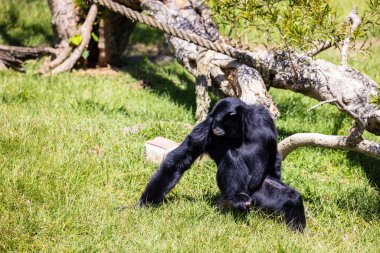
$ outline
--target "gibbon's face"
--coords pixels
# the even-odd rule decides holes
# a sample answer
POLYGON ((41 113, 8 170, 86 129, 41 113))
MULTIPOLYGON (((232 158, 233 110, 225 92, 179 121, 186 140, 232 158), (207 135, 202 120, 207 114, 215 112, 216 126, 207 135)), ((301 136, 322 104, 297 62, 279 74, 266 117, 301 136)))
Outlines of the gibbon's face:
POLYGON ((219 137, 223 137, 231 139, 236 139, 242 137, 242 122, 243 118, 242 112, 245 107, 244 102, 237 98, 227 98, 219 101, 213 108, 209 115, 213 120, 212 126, 212 130, 213 134, 219 137))

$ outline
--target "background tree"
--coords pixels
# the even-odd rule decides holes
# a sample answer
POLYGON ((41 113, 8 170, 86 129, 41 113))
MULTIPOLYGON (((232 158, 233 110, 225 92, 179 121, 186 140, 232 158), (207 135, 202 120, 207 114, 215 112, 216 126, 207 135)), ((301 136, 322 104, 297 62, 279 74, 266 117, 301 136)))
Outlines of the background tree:
MULTIPOLYGON (((49 7, 51 12, 51 22, 53 30, 53 36, 52 47, 47 46, 35 48, 31 47, 7 46, 4 45, 0 46, 0 60, 7 66, 23 71, 22 64, 23 60, 39 58, 45 55, 52 56, 45 63, 40 72, 45 73, 49 72, 54 73, 58 73, 70 70, 77 64, 87 67, 114 65, 119 65, 121 61, 121 56, 120 52, 124 52, 128 44, 128 39, 134 27, 135 23, 122 16, 108 11, 104 9, 98 9, 96 5, 90 5, 82 0, 48 0, 49 7)), ((139 5, 132 1, 119 0, 119 2, 140 11, 139 5)), ((11 8, 17 9, 15 5, 11 5, 11 8)))

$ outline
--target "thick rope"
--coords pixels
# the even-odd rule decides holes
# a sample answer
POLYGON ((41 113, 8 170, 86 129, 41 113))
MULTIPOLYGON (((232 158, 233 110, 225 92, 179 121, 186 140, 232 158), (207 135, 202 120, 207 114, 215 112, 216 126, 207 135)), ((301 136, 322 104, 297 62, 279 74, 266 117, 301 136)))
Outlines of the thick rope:
POLYGON ((257 67, 254 64, 254 60, 249 56, 229 46, 224 45, 217 42, 213 42, 203 38, 195 34, 190 33, 167 25, 152 18, 142 14, 124 6, 110 0, 92 0, 92 2, 96 3, 122 15, 133 21, 137 21, 144 24, 162 31, 168 34, 179 38, 197 45, 229 56, 236 59, 241 62, 252 67, 257 67))

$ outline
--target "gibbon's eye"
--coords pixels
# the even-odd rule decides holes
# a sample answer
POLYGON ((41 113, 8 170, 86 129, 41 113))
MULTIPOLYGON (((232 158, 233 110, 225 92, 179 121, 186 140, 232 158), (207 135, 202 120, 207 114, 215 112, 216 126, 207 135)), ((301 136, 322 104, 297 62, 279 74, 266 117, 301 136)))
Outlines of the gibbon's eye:
POLYGON ((232 112, 228 113, 228 116, 233 116, 237 114, 236 112, 232 112))

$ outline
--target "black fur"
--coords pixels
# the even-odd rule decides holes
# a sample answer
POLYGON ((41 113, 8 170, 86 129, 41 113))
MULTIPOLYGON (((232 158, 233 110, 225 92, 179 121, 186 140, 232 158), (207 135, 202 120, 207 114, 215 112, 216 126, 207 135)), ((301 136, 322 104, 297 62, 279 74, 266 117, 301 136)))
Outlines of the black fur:
POLYGON ((219 101, 209 114, 205 121, 197 125, 181 144, 178 148, 170 152, 152 177, 140 199, 140 206, 148 204, 157 204, 161 202, 166 194, 175 186, 183 174, 202 153, 208 153, 218 166, 217 177, 217 182, 223 198, 229 202, 234 207, 243 212, 248 211, 250 203, 268 211, 285 213, 287 224, 302 231, 305 223, 302 200, 300 194, 280 181, 281 173, 281 158, 277 150, 277 132, 273 120, 265 107, 258 105, 248 105, 236 98, 227 98, 219 101), (276 187, 272 185, 279 185, 282 187, 276 187))
POLYGON ((253 206, 264 210, 273 213, 284 213, 285 217, 286 224, 291 228, 303 232, 306 225, 303 202, 300 193, 283 183, 279 179, 267 176, 260 188, 251 195, 252 201, 253 206))

